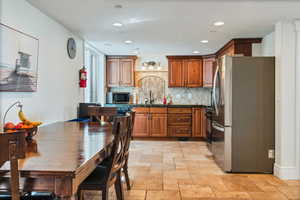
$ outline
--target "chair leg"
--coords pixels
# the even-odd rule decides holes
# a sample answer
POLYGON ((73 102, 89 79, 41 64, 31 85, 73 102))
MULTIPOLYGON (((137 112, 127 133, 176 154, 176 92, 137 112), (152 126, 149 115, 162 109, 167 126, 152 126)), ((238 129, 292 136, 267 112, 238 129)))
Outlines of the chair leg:
POLYGON ((124 193, 121 180, 121 170, 120 170, 117 175, 117 179, 115 183, 115 191, 116 189, 117 200, 124 200, 124 193))
POLYGON ((108 200, 109 198, 108 199, 109 195, 109 189, 110 188, 106 187, 102 190, 102 200, 108 200))
POLYGON ((84 192, 80 189, 79 188, 77 192, 78 200, 84 200, 84 192))
POLYGON ((128 163, 126 160, 125 166, 124 164, 123 170, 125 177, 127 188, 127 190, 131 190, 130 181, 128 171, 128 163))

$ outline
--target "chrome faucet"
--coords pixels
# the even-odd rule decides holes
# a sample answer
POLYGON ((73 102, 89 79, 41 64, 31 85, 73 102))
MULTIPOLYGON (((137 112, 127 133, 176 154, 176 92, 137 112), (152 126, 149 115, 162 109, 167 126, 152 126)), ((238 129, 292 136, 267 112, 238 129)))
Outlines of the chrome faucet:
POLYGON ((149 94, 150 98, 150 104, 153 104, 154 102, 154 98, 152 96, 152 91, 150 89, 150 96, 149 94))

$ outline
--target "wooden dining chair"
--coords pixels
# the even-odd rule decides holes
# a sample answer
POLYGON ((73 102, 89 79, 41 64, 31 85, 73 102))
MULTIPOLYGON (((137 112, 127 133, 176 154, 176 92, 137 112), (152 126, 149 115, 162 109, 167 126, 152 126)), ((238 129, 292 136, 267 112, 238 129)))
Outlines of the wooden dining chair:
POLYGON ((123 174, 124 172, 127 188, 127 190, 129 190, 131 189, 129 176, 128 169, 129 152, 130 148, 130 144, 132 139, 132 135, 134 126, 135 116, 135 112, 131 111, 129 112, 127 112, 126 115, 129 116, 129 122, 130 122, 128 126, 129 126, 128 133, 128 138, 125 147, 125 160, 123 166, 123 174))
POLYGON ((98 165, 94 171, 81 183, 78 189, 78 194, 79 200, 84 200, 84 195, 83 191, 88 190, 98 190, 102 191, 102 200, 108 200, 109 188, 113 185, 115 186, 116 194, 118 200, 124 200, 124 194, 121 181, 121 172, 125 157, 125 153, 126 143, 128 135, 128 131, 129 127, 128 126, 129 116, 120 116, 114 118, 113 126, 113 130, 114 138, 112 147, 111 154, 108 159, 108 162, 104 165, 98 165))
POLYGON ((118 115, 118 109, 115 107, 107 107, 93 106, 89 106, 88 109, 88 113, 90 117, 91 120, 95 119, 100 122, 103 120, 101 118, 103 117, 105 122, 106 121, 112 122, 114 116, 118 115))
POLYGON ((101 121, 101 116, 99 115, 101 107, 99 106, 88 106, 87 111, 88 115, 90 119, 90 121, 94 121, 96 119, 97 121, 101 121))
POLYGON ((54 199, 54 195, 50 193, 38 193, 34 192, 34 193, 26 191, 20 191, 19 176, 18 163, 18 159, 25 158, 25 154, 27 150, 28 146, 25 140, 25 132, 13 132, 11 133, 0 133, 0 168, 6 161, 10 161, 10 177, 4 176, 6 173, 0 175, 0 200, 50 200, 54 199), (19 194, 22 192, 22 195, 19 194))
MULTIPOLYGON (((11 192, 11 199, 14 200, 20 200, 19 181, 18 159, 23 158, 25 158, 25 133, 23 132, 14 132, 10 133, 0 133, 0 168, 5 162, 10 161, 10 177, 9 179, 5 179, 3 180, 8 180, 10 183, 10 188, 8 184, 7 187, 8 186, 7 190, 11 192)), ((5 182, 4 182, 0 184, 6 185, 5 182)))
POLYGON ((101 107, 99 115, 103 117, 105 119, 103 120, 107 122, 111 122, 113 121, 113 117, 117 116, 118 114, 118 108, 114 107, 101 107))

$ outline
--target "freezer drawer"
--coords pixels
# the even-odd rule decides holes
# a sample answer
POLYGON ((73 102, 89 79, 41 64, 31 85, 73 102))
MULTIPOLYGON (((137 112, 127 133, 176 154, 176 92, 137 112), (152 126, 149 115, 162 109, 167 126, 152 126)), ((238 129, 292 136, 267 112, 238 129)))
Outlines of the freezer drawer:
POLYGON ((219 167, 223 169, 224 171, 229 172, 231 171, 231 162, 232 164, 231 155, 231 147, 232 149, 231 142, 231 127, 225 127, 215 122, 212 122, 212 152, 214 156, 214 158, 219 167))

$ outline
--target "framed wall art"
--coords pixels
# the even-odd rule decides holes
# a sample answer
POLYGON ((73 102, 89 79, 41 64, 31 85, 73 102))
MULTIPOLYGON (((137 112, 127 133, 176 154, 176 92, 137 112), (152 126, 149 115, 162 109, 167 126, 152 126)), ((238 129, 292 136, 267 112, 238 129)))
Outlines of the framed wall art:
POLYGON ((0 92, 6 91, 9 92, 33 92, 37 91, 38 65, 39 41, 38 39, 34 37, 3 24, 0 23, 0 92))

